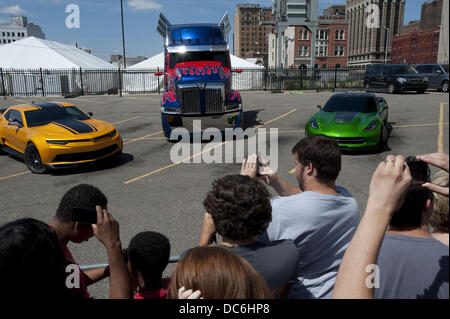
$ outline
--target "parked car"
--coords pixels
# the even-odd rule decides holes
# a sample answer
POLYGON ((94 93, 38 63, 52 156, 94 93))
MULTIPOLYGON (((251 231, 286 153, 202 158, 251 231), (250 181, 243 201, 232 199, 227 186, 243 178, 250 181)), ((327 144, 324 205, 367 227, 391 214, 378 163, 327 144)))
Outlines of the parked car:
POLYGON ((313 115, 307 123, 305 131, 307 136, 322 134, 335 139, 341 148, 350 150, 361 149, 375 149, 382 151, 386 146, 389 135, 387 126, 388 124, 388 105, 386 101, 383 97, 378 97, 370 93, 358 93, 349 92, 335 94, 328 100, 324 107, 318 106, 320 111, 313 115))
POLYGON ((364 79, 364 87, 367 89, 377 88, 375 89, 387 89, 390 94, 402 91, 416 91, 421 94, 425 92, 428 88, 428 80, 426 76, 419 74, 417 70, 409 65, 403 64, 377 64, 369 67, 366 71, 364 79))
POLYGON ((122 139, 112 124, 92 118, 93 113, 86 113, 74 105, 67 103, 52 103, 44 102, 11 106, 0 114, 0 153, 3 151, 17 157, 22 158, 31 172, 38 174, 44 173, 48 169, 72 167, 108 158, 112 160, 117 160, 122 152, 123 144, 122 139))
POLYGON ((446 93, 448 92, 449 76, 449 64, 422 64, 415 67, 416 70, 422 75, 428 77, 428 82, 429 88, 437 89, 442 91, 446 93))

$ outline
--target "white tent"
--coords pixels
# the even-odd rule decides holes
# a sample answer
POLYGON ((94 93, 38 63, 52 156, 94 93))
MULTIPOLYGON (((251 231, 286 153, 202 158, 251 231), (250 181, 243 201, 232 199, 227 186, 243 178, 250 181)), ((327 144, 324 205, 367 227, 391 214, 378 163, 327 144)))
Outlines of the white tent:
POLYGON ((103 60, 85 52, 73 46, 67 45, 52 41, 45 40, 33 37, 29 37, 21 40, 0 46, 0 67, 6 69, 10 68, 19 69, 35 69, 39 68, 48 69, 69 69, 73 68, 94 69, 116 69, 113 65, 103 60))
MULTIPOLYGON (((157 70, 164 71, 164 53, 162 52, 127 69, 127 74, 124 75, 124 82, 125 90, 128 91, 133 88, 138 91, 144 91, 153 90, 157 91, 158 87, 158 82, 153 74, 147 72, 143 72, 143 70, 150 70, 155 71, 157 70)), ((253 88, 260 88, 263 80, 263 72, 259 72, 265 68, 232 55, 230 55, 231 64, 233 69, 242 69, 245 71, 241 74, 235 73, 233 75, 233 89, 242 90, 249 90, 253 88)), ((159 87, 162 88, 162 77, 160 80, 159 87)))
POLYGON ((41 95, 43 90, 48 95, 58 95, 83 91, 84 93, 106 91, 119 86, 119 79, 112 64, 72 46, 33 37, 29 37, 21 40, 0 46, 0 66, 3 70, 5 81, 5 86, 8 94, 23 95, 41 95))

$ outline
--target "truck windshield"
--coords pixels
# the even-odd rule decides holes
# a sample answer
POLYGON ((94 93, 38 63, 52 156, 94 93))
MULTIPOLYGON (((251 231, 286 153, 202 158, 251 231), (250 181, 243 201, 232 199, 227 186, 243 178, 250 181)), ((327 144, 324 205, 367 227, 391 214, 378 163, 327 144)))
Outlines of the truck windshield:
POLYGON ((174 68, 176 64, 186 62, 221 62, 223 67, 230 68, 228 54, 227 52, 219 52, 201 51, 196 52, 176 53, 171 53, 170 55, 169 68, 172 69, 174 68))

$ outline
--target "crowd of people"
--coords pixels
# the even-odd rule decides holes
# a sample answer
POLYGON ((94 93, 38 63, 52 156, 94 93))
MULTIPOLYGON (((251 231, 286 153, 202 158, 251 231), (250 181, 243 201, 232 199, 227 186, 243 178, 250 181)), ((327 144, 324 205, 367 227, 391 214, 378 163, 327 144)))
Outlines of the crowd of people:
POLYGON ((171 252, 170 240, 162 234, 151 231, 136 234, 124 250, 120 239, 119 224, 108 211, 108 200, 100 189, 86 184, 77 185, 66 192, 60 202, 53 219, 48 224, 31 218, 20 219, 0 226, 0 297, 8 298, 25 293, 42 298, 75 299, 90 298, 87 287, 109 276, 109 297, 124 299, 261 299, 280 298, 303 299, 342 298, 449 298, 449 211, 448 154, 437 153, 408 157, 389 155, 377 168, 372 177, 365 211, 361 220, 357 203, 348 190, 336 184, 341 168, 341 152, 335 140, 318 135, 302 139, 291 149, 296 165, 295 174, 299 186, 292 185, 281 179, 264 161, 253 154, 244 160, 240 174, 228 175, 215 180, 203 203, 205 210, 199 245, 184 252, 170 277, 163 277, 171 252), (108 258, 108 267, 84 271, 79 268, 68 247, 68 243, 81 243, 94 236, 104 245, 108 258), (89 209, 96 210, 96 222, 79 221, 79 207, 88 215, 89 209), (442 169, 432 179, 429 164, 442 169), (280 196, 271 198, 270 187, 280 196))

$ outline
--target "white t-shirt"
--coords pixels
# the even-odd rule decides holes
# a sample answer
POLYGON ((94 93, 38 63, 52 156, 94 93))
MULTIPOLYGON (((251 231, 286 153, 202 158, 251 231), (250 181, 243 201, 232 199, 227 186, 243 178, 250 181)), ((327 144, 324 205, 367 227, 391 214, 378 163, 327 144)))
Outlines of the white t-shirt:
POLYGON ((271 241, 283 239, 290 239, 295 243, 299 254, 299 263, 297 269, 297 282, 292 288, 289 298, 330 298, 332 293, 338 270, 345 251, 352 238, 360 220, 357 203, 351 194, 342 187, 336 187, 338 194, 328 195, 309 191, 290 196, 272 198, 272 220, 265 234, 261 235, 261 240, 267 240, 271 241))

